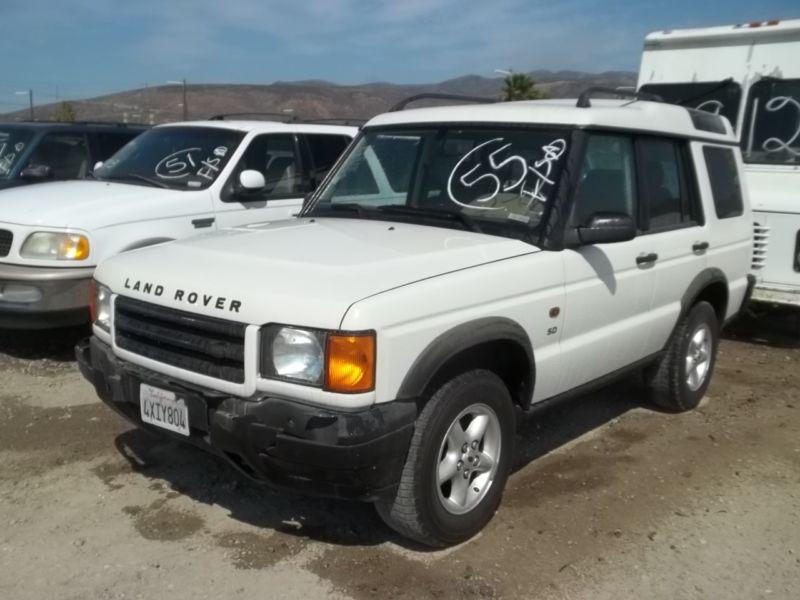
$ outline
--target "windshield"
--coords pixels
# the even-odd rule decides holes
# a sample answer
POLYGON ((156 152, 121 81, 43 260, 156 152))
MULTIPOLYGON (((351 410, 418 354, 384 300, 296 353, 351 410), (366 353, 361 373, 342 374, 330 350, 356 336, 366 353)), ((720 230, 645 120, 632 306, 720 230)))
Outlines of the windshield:
POLYGON ((744 127, 743 159, 749 163, 774 164, 800 164, 800 79, 788 79, 784 80, 768 78, 760 80, 751 87, 744 127))
POLYGON ((9 178, 16 168, 32 139, 34 135, 33 131, 29 129, 2 126, 0 129, 0 179, 5 179, 9 178))
POLYGON ((648 84, 641 87, 639 91, 655 94, 667 102, 701 110, 726 117, 736 130, 738 113, 742 95, 741 86, 732 79, 714 82, 672 83, 664 84, 648 84))
POLYGON ((529 240, 542 219, 545 206, 554 195, 567 152, 569 131, 497 128, 466 128, 461 126, 426 130, 366 131, 303 215, 389 219, 460 228, 529 240))
POLYGON ((131 141, 105 162, 94 174, 97 179, 119 181, 182 190, 204 189, 211 185, 219 175, 244 136, 244 132, 212 127, 179 126, 153 128, 131 141))

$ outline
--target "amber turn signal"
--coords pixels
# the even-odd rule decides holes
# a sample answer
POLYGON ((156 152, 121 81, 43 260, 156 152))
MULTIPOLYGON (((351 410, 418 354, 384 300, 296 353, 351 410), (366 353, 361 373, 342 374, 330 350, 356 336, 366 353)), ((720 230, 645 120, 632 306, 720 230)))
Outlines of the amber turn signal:
POLYGON ((366 332, 343 335, 330 333, 327 340, 325 389, 329 391, 343 393, 361 393, 374 390, 375 381, 375 357, 376 345, 374 332, 366 332))

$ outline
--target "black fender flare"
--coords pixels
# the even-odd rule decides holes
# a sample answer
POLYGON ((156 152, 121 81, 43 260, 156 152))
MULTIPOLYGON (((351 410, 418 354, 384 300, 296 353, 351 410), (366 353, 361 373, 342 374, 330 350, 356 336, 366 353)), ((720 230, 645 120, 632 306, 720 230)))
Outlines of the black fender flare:
MULTIPOLYGON (((728 291, 728 281, 725 275, 720 269, 713 267, 708 267, 699 273, 688 286, 681 299, 681 314, 679 320, 683 318, 688 312, 702 292, 705 289, 711 284, 720 283, 724 284, 728 291)), ((729 291, 726 296, 726 305, 723 309, 723 318, 727 311, 727 304, 730 302, 729 291)))
POLYGON ((510 319, 503 317, 487 317, 463 323, 450 329, 436 337, 415 360, 402 381, 397 398, 402 399, 420 398, 427 387, 442 366, 462 351, 488 342, 509 341, 517 344, 524 350, 530 370, 530 378, 529 389, 524 390, 523 408, 527 408, 531 400, 535 378, 535 362, 532 344, 527 333, 521 325, 510 319))

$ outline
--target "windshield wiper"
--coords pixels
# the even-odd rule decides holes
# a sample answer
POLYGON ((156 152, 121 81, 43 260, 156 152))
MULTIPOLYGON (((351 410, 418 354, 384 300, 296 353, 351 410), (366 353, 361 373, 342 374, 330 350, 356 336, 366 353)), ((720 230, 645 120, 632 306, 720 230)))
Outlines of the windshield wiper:
POLYGON ((472 218, 460 211, 455 210, 424 208, 402 205, 384 205, 378 207, 378 210, 385 213, 403 215, 433 218, 444 220, 460 222, 467 230, 478 233, 482 233, 482 229, 472 218))
POLYGON ((141 181, 146 183, 151 186, 163 188, 167 189, 171 189, 170 186, 164 183, 136 173, 123 173, 123 174, 107 177, 106 180, 115 180, 122 181, 129 180, 141 181))
POLYGON ((370 210, 355 202, 347 202, 345 203, 331 203, 325 206, 319 206, 310 214, 306 216, 314 217, 317 210, 321 213, 330 212, 348 212, 355 213, 360 218, 369 218, 369 214, 370 210))

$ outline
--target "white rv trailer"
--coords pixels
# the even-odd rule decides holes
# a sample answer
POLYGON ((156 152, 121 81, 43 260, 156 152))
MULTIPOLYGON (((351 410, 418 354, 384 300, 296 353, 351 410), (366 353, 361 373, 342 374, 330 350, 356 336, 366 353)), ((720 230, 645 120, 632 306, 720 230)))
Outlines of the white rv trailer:
POLYGON ((745 175, 755 219, 753 269, 758 281, 753 296, 755 300, 800 307, 800 19, 775 20, 709 28, 657 31, 646 36, 638 84, 639 90, 657 94, 667 101, 705 110, 726 116, 738 132, 745 164, 745 175))

